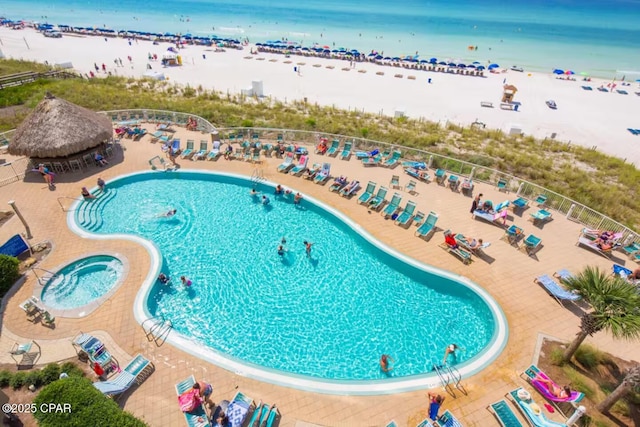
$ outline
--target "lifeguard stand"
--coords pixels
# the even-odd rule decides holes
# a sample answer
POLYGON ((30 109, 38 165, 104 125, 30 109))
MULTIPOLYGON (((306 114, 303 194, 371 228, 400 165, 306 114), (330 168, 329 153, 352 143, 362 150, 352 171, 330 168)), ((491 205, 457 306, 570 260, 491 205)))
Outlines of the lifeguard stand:
POLYGON ((514 102, 514 97, 518 89, 515 86, 511 85, 504 85, 503 88, 502 103, 510 103, 514 102))

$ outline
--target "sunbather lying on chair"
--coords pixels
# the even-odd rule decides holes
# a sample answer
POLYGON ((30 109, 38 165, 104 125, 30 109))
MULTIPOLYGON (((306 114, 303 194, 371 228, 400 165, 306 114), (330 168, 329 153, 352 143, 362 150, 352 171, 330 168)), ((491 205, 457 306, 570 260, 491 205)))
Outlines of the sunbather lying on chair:
POLYGON ((542 376, 543 375, 537 374, 534 380, 546 386, 549 393, 558 398, 563 399, 570 397, 572 392, 569 386, 560 387, 551 380, 542 376))
POLYGON ((456 241, 453 233, 452 233, 445 235, 445 242, 450 248, 454 249, 458 248, 458 244, 457 241, 456 241))

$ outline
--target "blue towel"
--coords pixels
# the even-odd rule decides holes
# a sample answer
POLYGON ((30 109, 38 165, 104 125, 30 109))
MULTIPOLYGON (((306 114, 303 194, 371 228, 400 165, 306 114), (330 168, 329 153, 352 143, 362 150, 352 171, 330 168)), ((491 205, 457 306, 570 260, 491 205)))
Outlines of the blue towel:
POLYGON ((439 410, 441 405, 440 403, 435 402, 431 402, 429 409, 429 417, 433 420, 435 421, 437 419, 439 410))

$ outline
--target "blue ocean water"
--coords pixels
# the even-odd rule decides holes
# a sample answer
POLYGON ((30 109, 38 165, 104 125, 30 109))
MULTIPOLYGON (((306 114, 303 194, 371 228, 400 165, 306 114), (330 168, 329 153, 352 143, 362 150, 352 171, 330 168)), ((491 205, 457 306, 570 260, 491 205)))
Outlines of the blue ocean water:
POLYGON ((436 57, 470 61, 497 62, 506 67, 516 64, 535 71, 548 71, 558 67, 605 77, 640 74, 640 25, 640 0, 561 0, 552 2, 544 0, 515 0, 508 2, 500 0, 407 0, 391 2, 384 0, 307 1, 281 0, 270 1, 254 0, 223 1, 209 0, 125 0, 121 1, 39 0, 3 1, 0 14, 13 19, 25 19, 56 24, 91 26, 104 26, 115 29, 135 29, 159 32, 174 32, 209 35, 245 37, 255 42, 282 38, 310 45, 315 43, 364 51, 375 49, 393 55, 414 55, 417 51, 422 58, 436 57))

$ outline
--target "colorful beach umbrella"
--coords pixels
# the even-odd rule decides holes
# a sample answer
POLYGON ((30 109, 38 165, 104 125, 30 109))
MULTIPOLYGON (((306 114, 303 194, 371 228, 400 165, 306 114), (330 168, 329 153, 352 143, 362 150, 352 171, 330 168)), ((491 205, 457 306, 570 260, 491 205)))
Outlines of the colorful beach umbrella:
POLYGON ((567 75, 572 75, 576 73, 572 72, 574 71, 568 70, 563 73, 567 75))

